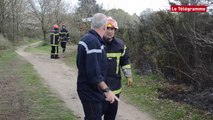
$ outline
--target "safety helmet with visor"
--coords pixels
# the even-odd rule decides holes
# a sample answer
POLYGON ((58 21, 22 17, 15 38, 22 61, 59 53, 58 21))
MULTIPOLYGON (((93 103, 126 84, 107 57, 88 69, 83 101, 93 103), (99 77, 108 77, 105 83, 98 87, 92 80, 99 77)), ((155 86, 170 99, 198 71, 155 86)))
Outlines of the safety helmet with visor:
POLYGON ((107 20, 107 28, 112 28, 116 30, 118 29, 118 25, 116 19, 115 21, 112 17, 108 17, 107 20))

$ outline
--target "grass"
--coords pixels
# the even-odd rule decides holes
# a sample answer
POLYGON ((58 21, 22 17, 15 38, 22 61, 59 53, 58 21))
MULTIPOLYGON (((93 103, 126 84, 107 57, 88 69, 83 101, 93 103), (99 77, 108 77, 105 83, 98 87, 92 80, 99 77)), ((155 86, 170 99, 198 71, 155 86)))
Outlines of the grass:
POLYGON ((65 63, 70 66, 77 69, 76 62, 76 58, 77 54, 76 50, 73 50, 73 51, 66 53, 67 58, 66 56, 65 59, 65 63))
MULTIPOLYGON (((23 110, 25 113, 25 117, 26 119, 39 120, 73 120, 76 118, 75 117, 71 112, 65 105, 63 101, 56 97, 56 95, 50 92, 47 86, 43 84, 42 80, 39 76, 37 72, 33 69, 33 66, 25 61, 20 57, 13 51, 7 51, 2 54, 2 55, 0 59, 0 83, 5 81, 7 80, 11 82, 11 75, 14 80, 16 80, 15 85, 11 86, 12 87, 16 86, 16 89, 12 91, 17 91, 16 96, 12 97, 14 100, 14 98, 18 99, 18 96, 22 96, 21 98, 24 103, 21 106, 23 110)), ((15 106, 12 104, 7 105, 9 106, 5 106, 2 104, 0 104, 0 113, 14 114, 14 112, 15 106), (2 106, 6 107, 2 109, 2 106), (8 111, 3 111, 3 110, 7 110, 8 111), (12 109, 7 109, 10 108, 12 109)), ((17 102, 15 105, 20 103, 20 100, 17 100, 17 102)), ((20 108, 21 107, 15 109, 17 113, 20 108)), ((5 117, 0 115, 0 119, 5 117)), ((9 82, 7 86, 8 87, 10 86, 9 82)), ((10 96, 10 93, 8 93, 8 96, 10 96)))
POLYGON ((50 52, 50 46, 45 44, 42 42, 40 42, 36 50, 34 47, 29 47, 25 50, 28 52, 35 53, 40 53, 49 54, 50 52))
MULTIPOLYGON (((161 77, 156 75, 142 76, 137 75, 135 71, 133 69, 133 74, 134 86, 132 87, 127 87, 126 82, 128 81, 124 79, 122 80, 123 86, 123 90, 122 94, 127 102, 135 106, 142 111, 149 113, 155 120, 212 120, 213 116, 211 115, 207 115, 206 112, 195 108, 194 107, 187 104, 174 102, 174 101, 166 99, 160 99, 158 98, 159 92, 158 94, 158 89, 164 87, 164 82, 161 78, 161 77)), ((66 56, 64 60, 68 66, 71 66, 76 68, 76 63, 75 65, 76 59, 76 52, 75 50, 71 52, 67 50, 66 56)), ((48 49, 42 47, 50 47, 48 46, 43 46, 36 48, 36 51, 44 51, 48 49)))

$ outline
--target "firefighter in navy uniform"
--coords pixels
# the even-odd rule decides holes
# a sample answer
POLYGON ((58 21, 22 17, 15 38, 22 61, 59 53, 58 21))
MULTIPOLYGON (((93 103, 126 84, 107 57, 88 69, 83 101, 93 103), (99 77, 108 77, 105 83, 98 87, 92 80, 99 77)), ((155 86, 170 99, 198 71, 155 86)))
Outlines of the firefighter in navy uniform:
MULTIPOLYGON (((107 59, 108 65, 107 76, 106 81, 107 79, 107 84, 109 87, 118 98, 121 92, 122 88, 121 87, 121 69, 128 81, 128 86, 131 86, 133 81, 132 78, 131 73, 131 69, 129 57, 128 52, 124 43, 121 39, 113 37, 118 27, 116 20, 112 19, 113 18, 108 18, 107 25, 107 29, 104 35, 104 39, 106 46, 105 44, 105 49, 107 53, 107 59)), ((112 104, 107 101, 106 101, 102 104, 104 104, 103 111, 104 120, 115 120, 117 112, 118 106, 118 102, 116 101, 112 104)))
POLYGON ((66 28, 65 24, 62 24, 62 29, 60 30, 60 34, 61 46, 63 50, 61 51, 64 53, 66 49, 66 45, 70 38, 68 30, 66 28))
POLYGON ((59 49, 58 45, 59 47, 59 31, 58 26, 56 23, 53 27, 53 30, 51 30, 50 37, 51 52, 51 54, 50 58, 53 59, 57 59, 60 57, 58 55, 59 49))
POLYGON ((106 30, 106 26, 107 18, 104 14, 100 13, 96 13, 92 18, 91 29, 83 36, 79 42, 77 50, 77 62, 76 60, 78 70, 77 85, 77 91, 83 107, 85 118, 84 116, 84 120, 101 120, 102 118, 102 104, 104 100, 105 100, 111 103, 113 103, 117 100, 118 102, 119 100, 106 84, 107 61, 106 53, 104 49, 104 42, 102 38, 103 38, 104 33, 106 30))

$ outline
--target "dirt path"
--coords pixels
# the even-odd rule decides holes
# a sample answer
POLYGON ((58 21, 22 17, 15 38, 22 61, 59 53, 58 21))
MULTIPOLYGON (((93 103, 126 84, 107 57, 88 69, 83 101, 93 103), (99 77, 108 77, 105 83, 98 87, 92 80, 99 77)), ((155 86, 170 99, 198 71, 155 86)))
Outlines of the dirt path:
MULTIPOLYGON (((82 106, 78 97, 76 89, 76 84, 77 70, 66 65, 65 65, 61 59, 57 59, 57 60, 49 58, 49 55, 44 54, 32 53, 28 53, 24 51, 25 48, 30 47, 36 46, 38 43, 34 43, 29 46, 23 46, 18 48, 16 52, 30 62, 38 72, 44 80, 45 84, 47 84, 51 89, 54 92, 64 101, 68 108, 72 110, 79 120, 83 120, 83 116, 84 116, 82 108, 82 106)), ((151 120, 151 118, 148 114, 141 112, 134 107, 122 101, 122 97, 121 100, 117 117, 117 120, 151 120)))

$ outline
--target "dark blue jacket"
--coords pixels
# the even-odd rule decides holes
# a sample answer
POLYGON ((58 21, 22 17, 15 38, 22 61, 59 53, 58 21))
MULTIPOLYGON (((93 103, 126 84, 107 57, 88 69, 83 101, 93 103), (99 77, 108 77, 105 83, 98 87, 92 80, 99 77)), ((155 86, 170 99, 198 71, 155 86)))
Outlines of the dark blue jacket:
POLYGON ((67 42, 69 39, 70 38, 68 30, 64 28, 63 27, 60 31, 60 38, 62 41, 63 42, 67 42))
POLYGON ((58 46, 59 44, 59 30, 57 29, 53 29, 52 31, 51 29, 50 38, 50 45, 53 46, 58 46))
POLYGON ((101 82, 101 81, 105 81, 107 66, 107 62, 106 53, 104 49, 104 43, 102 39, 95 30, 90 30, 89 32, 82 37, 78 45, 77 62, 78 73, 77 84, 77 88, 78 94, 81 100, 83 101, 98 102, 102 102, 103 99, 104 101, 104 95, 102 91, 98 88, 97 84, 101 82))
POLYGON ((121 69, 130 68, 131 68, 129 56, 128 49, 127 51, 125 44, 124 46, 124 42, 121 39, 117 38, 112 38, 114 39, 110 42, 106 42, 105 51, 106 49, 107 55, 107 61, 108 65, 107 76, 107 84, 111 90, 112 90, 114 94, 120 94, 122 90, 121 83, 121 69))

